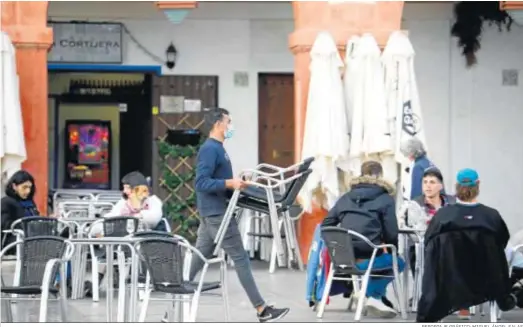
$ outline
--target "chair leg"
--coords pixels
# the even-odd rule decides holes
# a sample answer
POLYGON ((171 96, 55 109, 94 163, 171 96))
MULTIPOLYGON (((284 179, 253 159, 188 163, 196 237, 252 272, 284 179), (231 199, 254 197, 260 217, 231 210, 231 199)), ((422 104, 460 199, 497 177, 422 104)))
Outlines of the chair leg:
POLYGON ((490 310, 490 322, 492 323, 496 323, 497 321, 498 315, 497 311, 498 311, 496 302, 495 301, 491 301, 489 302, 490 310))
MULTIPOLYGON (((21 265, 21 254, 22 248, 21 244, 20 244, 16 246, 16 254, 15 269, 13 279, 13 286, 18 286, 20 285, 21 265)), ((21 236, 17 234, 16 239, 16 241, 20 241, 22 240, 21 236)), ((13 293, 12 298, 14 298, 18 297, 18 294, 14 294, 13 293)))
POLYGON ((299 271, 303 271, 304 270, 304 266, 299 245, 297 238, 297 235, 295 225, 295 221, 290 220, 290 215, 291 214, 287 213, 289 216, 289 222, 288 220, 290 234, 289 237, 292 243, 293 249, 293 253, 297 262, 299 271))
POLYGON ((127 268, 125 264, 125 254, 121 251, 117 251, 117 261, 119 270, 118 301, 118 311, 117 322, 125 322, 125 308, 126 286, 125 284, 127 272, 127 268))
POLYGON ((39 322, 46 322, 47 318, 48 296, 49 298, 49 287, 43 287, 42 294, 41 292, 40 305, 39 318, 39 322))
POLYGON ((151 289, 147 289, 144 295, 144 299, 143 299, 141 311, 140 310, 139 322, 144 322, 147 312, 149 302, 150 298, 151 289))
POLYGON ((2 316, 3 316, 7 317, 5 318, 7 323, 13 322, 13 316, 11 302, 11 295, 7 295, 8 297, 0 299, 1 303, 2 301, 2 306, 1 313, 2 311, 2 316))
POLYGON ((364 310, 364 304, 366 300, 366 293, 367 289, 370 279, 370 273, 366 273, 363 277, 362 281, 361 290, 359 293, 357 306, 355 314, 355 321, 358 322, 361 320, 361 316, 364 310))
POLYGON ((398 259, 395 255, 393 258, 393 268, 394 280, 393 282, 396 290, 398 303, 401 316, 404 320, 408 319, 407 313, 407 309, 405 305, 405 303, 409 301, 405 299, 404 288, 402 287, 400 277, 398 265, 397 261, 398 259))
POLYGON ((271 249, 270 258, 269 273, 271 274, 275 272, 277 263, 277 255, 278 257, 277 251, 276 242, 273 238, 271 249))
MULTIPOLYGON (((222 293, 222 297, 224 314, 225 322, 228 322, 230 318, 229 304, 228 297, 228 288, 227 271, 227 267, 225 263, 221 263, 220 268, 220 275, 222 293)), ((221 254, 223 257, 224 253, 222 250, 221 254)))
POLYGON ((60 311, 62 322, 66 322, 68 321, 67 312, 67 293, 66 272, 66 264, 61 264, 60 269, 60 288, 59 292, 60 300, 59 298, 60 304, 60 311))
POLYGON ((95 302, 99 302, 99 290, 100 286, 99 279, 99 263, 98 259, 94 256, 93 255, 91 259, 92 273, 92 301, 95 302))
POLYGON ((324 313, 327 300, 329 296, 331 287, 333 282, 334 272, 333 265, 331 264, 328 276, 327 275, 327 280, 325 284, 321 300, 319 305, 317 309, 317 318, 322 318, 324 313))

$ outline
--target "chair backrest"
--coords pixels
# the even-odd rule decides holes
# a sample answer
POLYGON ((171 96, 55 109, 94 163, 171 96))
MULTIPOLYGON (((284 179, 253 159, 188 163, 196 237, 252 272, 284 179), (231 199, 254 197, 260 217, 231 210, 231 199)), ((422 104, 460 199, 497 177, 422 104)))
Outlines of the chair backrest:
MULTIPOLYGON (((67 244, 63 238, 52 236, 37 236, 35 237, 24 238, 23 242, 21 245, 21 257, 20 286, 41 286, 46 266, 49 260, 54 259, 62 259, 67 248, 67 244)), ((55 265, 51 274, 51 276, 56 276, 58 271, 59 265, 55 265)))
POLYGON ((141 231, 133 234, 132 236, 138 238, 163 238, 163 237, 167 238, 171 238, 175 237, 171 234, 167 232, 155 231, 141 231))
POLYGON ((302 174, 302 175, 291 182, 286 191, 283 197, 283 201, 281 203, 283 207, 285 207, 290 206, 294 204, 299 193, 301 189, 304 185, 307 179, 312 172, 312 169, 308 169, 300 173, 302 174))
POLYGON ((60 236, 59 227, 59 223, 58 219, 54 218, 47 217, 41 216, 30 217, 22 218, 20 222, 21 229, 24 233, 24 238, 40 236, 60 236))
POLYGON ((315 159, 314 157, 310 157, 303 160, 302 163, 298 168, 296 172, 297 173, 301 173, 305 171, 310 168, 310 167, 312 163, 315 159))
POLYGON ((337 273, 360 275, 364 273, 356 267, 356 260, 352 237, 347 230, 339 227, 323 227, 321 230, 321 235, 330 256, 332 264, 335 268, 337 273))
POLYGON ((140 220, 135 217, 130 217, 123 216, 119 217, 115 217, 105 218, 103 221, 103 231, 104 237, 124 237, 137 232, 140 224, 140 220))
POLYGON ((141 259, 144 263, 150 275, 152 284, 154 289, 161 291, 163 287, 181 286, 184 281, 183 275, 184 269, 184 248, 180 245, 182 241, 172 238, 161 237, 157 238, 147 239, 136 243, 136 249, 141 259))
POLYGON ((119 192, 103 192, 105 193, 100 193, 94 197, 96 201, 105 202, 109 202, 114 204, 115 203, 122 199, 122 194, 119 192))

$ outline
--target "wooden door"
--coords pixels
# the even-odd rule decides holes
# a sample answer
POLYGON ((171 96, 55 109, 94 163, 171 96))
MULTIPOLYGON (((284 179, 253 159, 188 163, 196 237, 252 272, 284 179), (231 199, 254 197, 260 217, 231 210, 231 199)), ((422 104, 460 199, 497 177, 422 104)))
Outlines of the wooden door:
POLYGON ((186 147, 182 148, 169 146, 165 141, 169 129, 201 129, 203 124, 204 108, 214 107, 218 106, 218 76, 154 76, 152 93, 153 111, 153 189, 155 193, 163 202, 164 215, 171 221, 173 231, 193 240, 195 236, 199 218, 195 205, 195 195, 194 186, 196 147, 190 148, 186 147), (167 108, 162 108, 161 98, 166 97, 182 97, 188 100, 201 100, 201 112, 164 113, 167 108))
POLYGON ((291 166, 294 162, 294 76, 291 74, 259 74, 258 83, 258 92, 259 105, 258 109, 259 133, 259 163, 266 163, 282 167, 291 166))

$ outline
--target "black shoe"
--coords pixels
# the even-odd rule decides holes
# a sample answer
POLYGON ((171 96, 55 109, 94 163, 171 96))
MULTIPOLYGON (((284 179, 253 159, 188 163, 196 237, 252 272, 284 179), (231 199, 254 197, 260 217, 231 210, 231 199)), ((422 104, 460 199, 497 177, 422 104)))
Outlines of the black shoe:
POLYGON ((394 306, 393 305, 387 297, 383 296, 382 298, 382 302, 388 307, 394 309, 394 306))
POLYGON ((258 318, 260 322, 273 322, 277 321, 285 316, 290 310, 289 308, 281 308, 283 309, 276 308, 272 306, 266 306, 262 312, 258 314, 258 318))

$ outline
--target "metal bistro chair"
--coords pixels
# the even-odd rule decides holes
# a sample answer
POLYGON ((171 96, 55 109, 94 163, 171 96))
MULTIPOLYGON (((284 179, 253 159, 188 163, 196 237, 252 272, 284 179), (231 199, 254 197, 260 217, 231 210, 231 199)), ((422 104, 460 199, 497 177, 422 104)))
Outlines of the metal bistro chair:
POLYGON ((145 264, 150 275, 152 283, 152 288, 147 290, 144 298, 140 315, 139 321, 144 322, 147 311, 151 291, 166 293, 172 295, 172 299, 156 299, 159 300, 166 300, 176 302, 186 302, 190 301, 189 322, 196 322, 199 299, 202 292, 207 292, 221 288, 221 294, 223 301, 223 305, 225 320, 228 321, 229 317, 229 311, 227 295, 227 289, 223 271, 225 268, 225 261, 222 257, 210 259, 206 259, 198 250, 185 241, 180 239, 169 239, 164 237, 138 241, 135 245, 138 254, 145 264), (198 282, 188 282, 188 255, 192 256, 195 255, 205 262, 198 282), (210 265, 218 262, 221 266, 222 273, 220 282, 204 282, 206 273, 210 265))
MULTIPOLYGON (((48 236, 39 236, 35 237, 30 237, 13 243, 4 248, 0 254, 0 258, 11 248, 15 246, 19 247, 21 251, 21 272, 19 285, 9 286, 5 286, 2 279, 1 293, 9 295, 7 298, 2 298, 6 303, 4 311, 7 317, 8 322, 12 322, 13 318, 11 308, 11 300, 13 295, 28 295, 30 296, 41 295, 40 304, 39 322, 46 322, 47 316, 47 306, 48 298, 50 293, 59 296, 61 307, 61 317, 63 322, 67 321, 67 304, 66 269, 66 262, 70 260, 74 252, 74 245, 69 241, 60 237, 48 236), (60 287, 55 287, 54 282, 58 271, 60 275, 60 287)), ((17 297, 17 300, 32 300, 32 298, 23 298, 17 297)))
MULTIPOLYGON (((96 226, 102 225, 102 229, 103 237, 126 237, 143 229, 143 225, 138 218, 132 217, 112 217, 110 218, 104 218, 96 220, 91 224, 87 233, 88 238, 95 238, 100 235, 95 235, 96 230, 96 226)), ((95 245, 89 245, 91 257, 92 275, 93 275, 92 282, 93 302, 99 302, 99 282, 98 265, 106 261, 100 258, 106 251, 95 250, 95 245)), ((127 271, 126 260, 131 255, 131 251, 126 247, 119 247, 116 251, 118 259, 115 263, 119 266, 120 282, 125 280, 127 271)), ((108 284, 108 289, 110 288, 108 284)))
MULTIPOLYGON (((312 170, 308 168, 314 159, 310 158, 301 163, 292 166, 282 171, 278 172, 276 176, 285 175, 285 173, 295 172, 292 176, 283 180, 275 178, 256 170, 246 170, 242 172, 241 177, 251 174, 257 181, 248 182, 251 186, 242 191, 236 190, 231 198, 222 222, 215 240, 216 247, 214 254, 217 255, 221 248, 227 229, 236 207, 250 210, 268 215, 272 231, 272 235, 253 235, 251 236, 272 237, 275 250, 275 256, 279 266, 284 266, 284 260, 285 254, 282 242, 280 227, 284 227, 286 243, 290 258, 294 255, 293 259, 297 261, 299 266, 302 266, 294 225, 289 217, 288 212, 289 208, 293 205, 299 192, 305 183, 312 170), (282 186, 286 186, 284 192, 277 192, 282 186), (268 186, 258 182, 260 180, 267 181, 268 186), (283 216, 281 223, 279 221, 282 214, 283 216)), ((241 217, 241 213, 236 216, 241 217)))
POLYGON ((355 291, 357 287, 357 282, 361 280, 361 286, 355 316, 355 321, 360 321, 363 310, 364 301, 369 281, 371 277, 387 278, 394 278, 394 290, 398 299, 399 306, 402 318, 407 320, 407 315, 404 306, 403 290, 400 283, 399 274, 397 248, 393 245, 376 245, 371 242, 364 236, 356 232, 337 227, 322 227, 321 234, 331 258, 331 266, 322 297, 318 308, 317 317, 322 318, 333 280, 338 280, 353 281, 355 291), (368 244, 373 249, 372 254, 369 260, 368 269, 364 271, 358 268, 353 245, 353 237, 358 239, 368 244), (392 252, 393 264, 391 276, 390 274, 391 269, 372 269, 378 251, 388 249, 392 252))
MULTIPOLYGON (((60 219, 42 216, 35 216, 33 217, 26 217, 18 219, 12 223, 10 233, 16 236, 16 241, 19 241, 25 238, 40 236, 54 236, 58 237, 63 229, 64 228, 69 228, 69 238, 72 238, 77 227, 76 224, 60 219)), ((19 282, 21 270, 21 259, 20 255, 21 245, 17 246, 17 257, 16 261, 13 285, 19 285, 19 282)))
MULTIPOLYGON (((129 237, 136 238, 167 238, 169 239, 174 238, 179 239, 183 241, 187 241, 183 237, 176 235, 171 234, 170 231, 165 232, 157 231, 143 231, 139 232, 136 232, 129 237)), ((146 266, 142 262, 140 266, 140 273, 138 277, 139 286, 146 290, 139 290, 139 298, 142 302, 145 292, 150 288, 150 276, 147 272, 146 266)))

